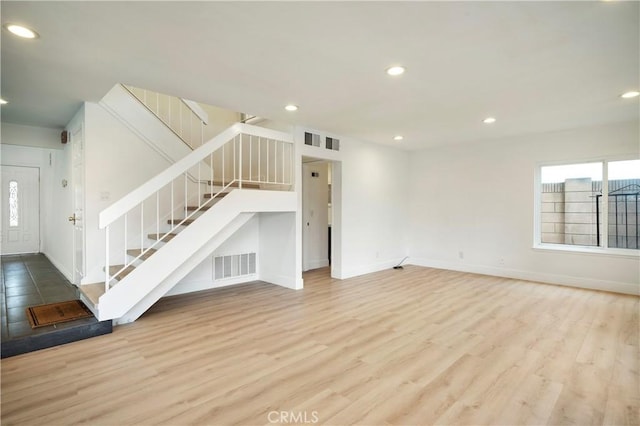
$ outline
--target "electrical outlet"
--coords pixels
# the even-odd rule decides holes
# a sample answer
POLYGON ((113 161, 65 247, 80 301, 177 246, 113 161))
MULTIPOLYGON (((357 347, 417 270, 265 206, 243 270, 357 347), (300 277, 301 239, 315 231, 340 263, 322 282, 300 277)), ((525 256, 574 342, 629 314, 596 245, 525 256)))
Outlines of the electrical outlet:
POLYGON ((463 251, 459 251, 458 256, 460 260, 463 260, 464 258, 464 253, 463 251))
POLYGON ((504 258, 500 258, 499 260, 499 264, 500 266, 504 266, 505 262, 504 263, 504 258))

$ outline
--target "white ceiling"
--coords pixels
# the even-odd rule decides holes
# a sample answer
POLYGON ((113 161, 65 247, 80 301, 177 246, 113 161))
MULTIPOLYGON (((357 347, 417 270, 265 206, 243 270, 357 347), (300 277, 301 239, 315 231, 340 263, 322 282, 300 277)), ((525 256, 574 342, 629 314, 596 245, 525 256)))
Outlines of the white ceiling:
POLYGON ((19 40, 2 30, 1 96, 11 103, 2 107, 2 122, 62 128, 83 101, 98 101, 115 83, 126 83, 268 118, 409 149, 639 119, 639 99, 622 100, 620 93, 640 87, 639 2, 168 2, 1 2, 1 22, 25 23, 41 34, 38 40, 19 40), (391 79, 383 70, 394 63, 408 67, 405 75, 391 79), (295 114, 283 110, 287 102, 301 107, 295 114), (491 115, 499 120, 493 125, 482 124, 482 119, 491 115), (402 143, 391 141, 395 133, 406 136, 402 143))

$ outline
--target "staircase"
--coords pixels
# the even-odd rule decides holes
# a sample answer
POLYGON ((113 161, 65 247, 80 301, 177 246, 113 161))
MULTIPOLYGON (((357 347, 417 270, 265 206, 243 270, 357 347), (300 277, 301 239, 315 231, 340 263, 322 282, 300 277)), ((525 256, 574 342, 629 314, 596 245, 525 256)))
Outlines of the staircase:
POLYGON ((99 320, 114 319, 118 324, 134 321, 255 215, 264 212, 295 212, 297 203, 293 182, 294 145, 290 135, 250 125, 238 123, 202 145, 100 213, 99 226, 105 233, 105 282, 80 285, 81 298, 99 320))

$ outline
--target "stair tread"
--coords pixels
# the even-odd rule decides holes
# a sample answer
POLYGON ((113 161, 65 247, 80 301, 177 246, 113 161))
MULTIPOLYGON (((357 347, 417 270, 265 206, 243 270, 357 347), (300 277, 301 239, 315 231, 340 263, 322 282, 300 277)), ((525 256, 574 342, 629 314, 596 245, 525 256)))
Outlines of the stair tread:
POLYGON ((173 219, 173 221, 171 220, 167 220, 167 223, 176 225, 181 223, 181 226, 187 226, 191 224, 196 220, 194 219, 187 219, 183 221, 182 223, 183 219, 173 219))
POLYGON ((187 210, 190 211, 194 211, 199 209, 203 211, 205 211, 211 208, 211 205, 207 205, 205 206, 199 206, 201 207, 195 206, 187 206, 187 210))
POLYGON ((155 240, 160 240, 166 242, 167 242, 174 238, 174 237, 178 235, 174 233, 171 233, 167 234, 149 234, 146 236, 150 239, 155 240))
POLYGON ((226 196, 230 193, 228 192, 223 192, 215 194, 213 193, 207 193, 203 194, 203 196, 205 199, 216 198, 221 198, 226 196))
MULTIPOLYGON (((146 249, 144 253, 140 258, 141 260, 145 260, 147 259, 154 254, 157 250, 152 248, 150 249, 146 249)), ((137 257, 141 254, 142 250, 143 249, 130 249, 126 251, 128 255, 133 257, 137 257)))
POLYGON ((125 268, 124 269, 124 265, 111 265, 109 268, 109 274, 114 278, 119 281, 121 280, 125 277, 135 269, 135 265, 130 265, 125 268), (123 270, 119 273, 117 272, 121 270, 123 270), (117 275, 115 274, 118 273, 117 275))
MULTIPOLYGON (((226 183, 221 182, 223 181, 218 181, 214 180, 214 181, 209 180, 205 182, 210 186, 218 186, 223 187, 229 185, 229 187, 238 188, 240 187, 240 183, 236 181, 230 184, 228 182, 226 183)), ((241 187, 248 189, 260 189, 260 184, 243 182, 241 187)))
POLYGON ((89 301, 95 306, 98 307, 98 301, 100 296, 105 293, 105 283, 93 283, 91 284, 79 285, 79 291, 86 296, 89 301))

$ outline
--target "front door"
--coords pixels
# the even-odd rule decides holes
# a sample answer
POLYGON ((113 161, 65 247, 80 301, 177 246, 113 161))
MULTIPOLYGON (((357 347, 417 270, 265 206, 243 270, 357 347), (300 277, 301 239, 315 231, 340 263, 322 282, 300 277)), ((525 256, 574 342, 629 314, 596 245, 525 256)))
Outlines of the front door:
POLYGON ((1 234, 2 254, 38 253, 40 248, 39 225, 40 221, 39 212, 39 168, 15 166, 2 166, 2 230, 1 234))

